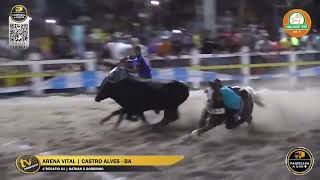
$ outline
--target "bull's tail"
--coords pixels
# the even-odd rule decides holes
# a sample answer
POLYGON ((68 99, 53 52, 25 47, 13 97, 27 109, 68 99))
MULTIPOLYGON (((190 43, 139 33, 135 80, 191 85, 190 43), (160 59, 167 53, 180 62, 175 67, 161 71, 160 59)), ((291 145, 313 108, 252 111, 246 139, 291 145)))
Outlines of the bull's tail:
POLYGON ((262 100, 261 95, 260 97, 252 87, 246 86, 248 87, 242 88, 244 89, 250 94, 254 103, 261 107, 265 107, 265 105, 262 100))

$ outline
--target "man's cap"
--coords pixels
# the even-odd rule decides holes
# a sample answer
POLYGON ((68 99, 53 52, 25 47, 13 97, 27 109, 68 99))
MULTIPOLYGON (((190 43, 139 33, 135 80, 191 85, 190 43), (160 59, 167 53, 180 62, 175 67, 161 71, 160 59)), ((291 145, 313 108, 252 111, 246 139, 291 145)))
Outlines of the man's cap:
POLYGON ((219 83, 221 83, 221 80, 217 79, 215 79, 214 82, 219 83))

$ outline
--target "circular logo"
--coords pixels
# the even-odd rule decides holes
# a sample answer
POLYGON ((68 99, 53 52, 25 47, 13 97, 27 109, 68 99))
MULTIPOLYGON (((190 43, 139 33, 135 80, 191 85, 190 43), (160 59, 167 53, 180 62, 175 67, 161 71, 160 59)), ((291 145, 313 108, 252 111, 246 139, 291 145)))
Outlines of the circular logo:
POLYGON ((40 163, 38 159, 34 156, 30 155, 22 155, 18 157, 17 157, 16 161, 16 165, 17 169, 24 173, 28 174, 32 174, 38 172, 40 168, 40 163))
POLYGON ((297 147, 299 148, 294 148, 290 151, 288 153, 286 157, 286 163, 287 167, 293 174, 298 175, 304 175, 308 173, 312 168, 314 164, 314 159, 312 154, 307 148, 301 147, 297 147))
POLYGON ((301 37, 306 35, 310 31, 312 22, 311 23, 311 19, 308 13, 305 11, 301 9, 293 9, 286 13, 283 19, 283 28, 286 33, 290 36, 295 37, 301 37))
POLYGON ((27 11, 27 9, 22 5, 15 5, 11 10, 10 15, 11 19, 16 22, 20 23, 26 20, 28 16, 27 11))

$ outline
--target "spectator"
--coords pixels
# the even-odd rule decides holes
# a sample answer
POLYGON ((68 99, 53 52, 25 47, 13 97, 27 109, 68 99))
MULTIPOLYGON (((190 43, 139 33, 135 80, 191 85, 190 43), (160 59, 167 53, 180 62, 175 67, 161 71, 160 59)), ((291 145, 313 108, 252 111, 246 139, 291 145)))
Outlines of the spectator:
POLYGON ((234 31, 233 30, 235 22, 235 18, 230 10, 226 10, 228 11, 225 11, 225 14, 223 18, 222 19, 222 23, 224 26, 224 32, 230 33, 234 31))
POLYGON ((250 51, 253 51, 254 50, 255 42, 256 41, 255 38, 254 34, 251 33, 248 28, 242 28, 240 32, 240 37, 239 35, 240 43, 242 46, 246 46, 249 47, 250 51))
POLYGON ((43 36, 39 38, 39 40, 40 50, 43 58, 46 59, 50 59, 52 56, 52 47, 53 43, 51 37, 47 36, 43 36))
POLYGON ((171 41, 172 46, 173 54, 179 56, 182 50, 182 46, 183 46, 181 39, 182 38, 182 34, 180 33, 176 33, 174 34, 173 35, 171 41))
POLYGON ((57 39, 56 45, 56 49, 55 53, 57 58, 71 58, 72 56, 70 52, 71 52, 71 45, 67 38, 68 37, 63 36, 59 36, 57 39))
POLYGON ((304 35, 301 39, 301 48, 304 50, 313 50, 313 49, 312 38, 311 40, 312 36, 310 35, 311 36, 307 35, 305 37, 304 35))
POLYGON ((290 37, 291 49, 293 50, 297 50, 299 48, 300 44, 300 40, 298 38, 294 37, 290 37))
POLYGON ((287 37, 286 36, 282 38, 281 38, 280 42, 280 46, 281 50, 288 50, 290 47, 290 43, 287 37))
POLYGON ((192 34, 188 33, 190 32, 185 31, 182 38, 182 44, 184 53, 187 54, 191 51, 191 49, 193 46, 193 38, 192 34))
POLYGON ((84 53, 86 49, 85 48, 85 28, 83 24, 79 21, 74 25, 72 26, 71 37, 71 38, 76 49, 76 54, 78 58, 83 59, 84 57, 84 53))
POLYGON ((157 54, 162 57, 164 57, 168 56, 172 53, 172 49, 170 41, 167 39, 162 39, 162 41, 159 47, 158 46, 157 54))
POLYGON ((271 41, 268 39, 269 35, 265 32, 263 32, 261 38, 261 40, 257 41, 255 46, 255 50, 258 51, 271 51, 272 49, 271 41))
POLYGON ((316 37, 316 47, 319 51, 320 49, 320 37, 319 33, 316 37))
POLYGON ((194 33, 192 37, 193 43, 195 47, 195 48, 200 49, 201 47, 201 38, 199 33, 194 33))
POLYGON ((52 31, 53 35, 56 36, 63 36, 65 31, 63 26, 58 24, 53 24, 52 31))
POLYGON ((205 32, 204 35, 203 42, 202 40, 201 54, 211 54, 213 51, 217 46, 217 44, 209 37, 209 33, 207 32, 205 32))

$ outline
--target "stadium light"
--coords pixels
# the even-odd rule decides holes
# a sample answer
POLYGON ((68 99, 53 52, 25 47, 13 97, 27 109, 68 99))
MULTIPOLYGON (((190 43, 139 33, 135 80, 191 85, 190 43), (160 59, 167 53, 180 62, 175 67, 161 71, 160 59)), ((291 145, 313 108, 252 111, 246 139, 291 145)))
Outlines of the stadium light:
POLYGON ((151 0, 150 3, 155 6, 159 6, 160 4, 161 3, 157 0, 151 0))
POLYGON ((178 33, 176 34, 181 33, 183 32, 180 30, 172 30, 172 33, 178 33))
POLYGON ((56 20, 52 19, 46 19, 45 22, 49 24, 55 24, 56 22, 56 20))

